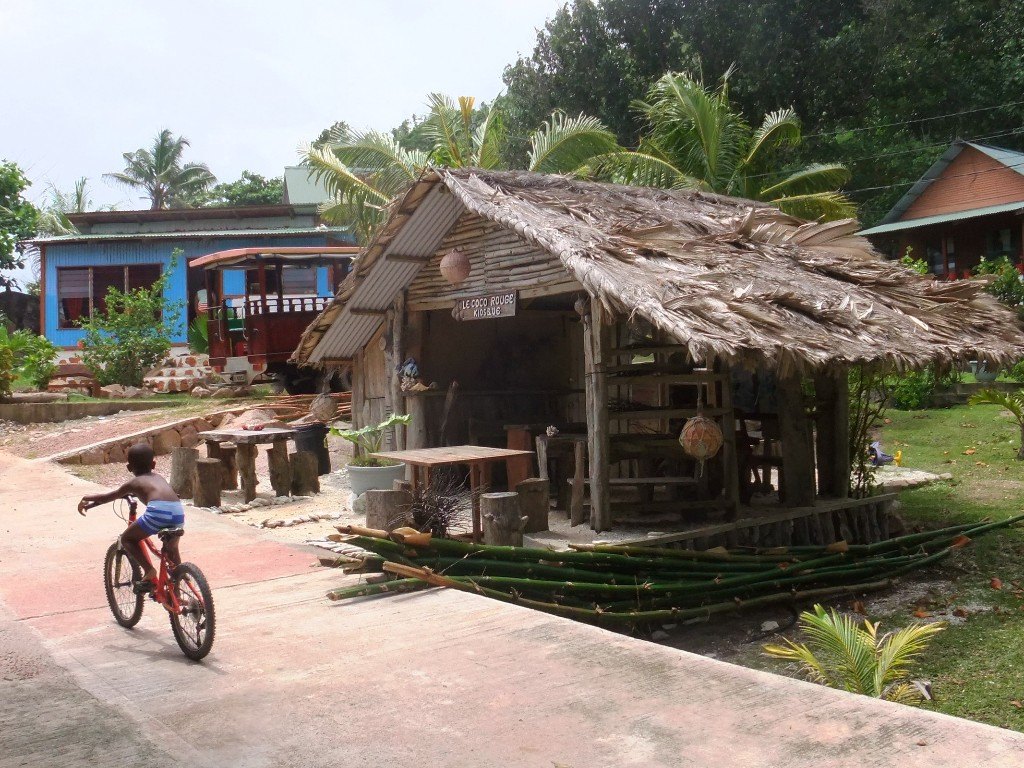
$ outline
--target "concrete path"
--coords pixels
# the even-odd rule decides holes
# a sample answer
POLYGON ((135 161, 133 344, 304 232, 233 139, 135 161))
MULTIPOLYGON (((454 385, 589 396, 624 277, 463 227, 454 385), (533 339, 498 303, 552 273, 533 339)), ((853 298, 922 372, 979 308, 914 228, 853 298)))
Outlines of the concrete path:
POLYGON ((590 768, 597 766, 809 766, 1024 767, 1024 736, 745 669, 474 596, 442 590, 332 605, 322 598, 325 590, 339 581, 338 573, 312 567, 311 551, 277 544, 264 534, 221 518, 192 513, 181 550, 210 576, 216 598, 218 632, 212 655, 198 665, 180 655, 162 610, 150 604, 140 625, 130 632, 115 625, 106 606, 101 583, 101 556, 121 524, 106 507, 79 518, 73 504, 90 486, 55 467, 0 456, 0 766, 168 765, 173 766, 416 766, 590 768))

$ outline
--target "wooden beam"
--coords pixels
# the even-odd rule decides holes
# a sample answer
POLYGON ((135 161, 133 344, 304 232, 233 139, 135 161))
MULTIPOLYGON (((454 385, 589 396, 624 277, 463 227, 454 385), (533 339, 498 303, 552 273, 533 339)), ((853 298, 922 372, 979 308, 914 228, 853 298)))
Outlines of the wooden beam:
MULTIPOLYGON (((397 370, 404 361, 404 332, 406 320, 405 301, 405 292, 401 291, 395 301, 393 313, 393 321, 391 331, 391 364, 387 374, 391 392, 394 414, 406 414, 405 400, 397 370)), ((396 450, 404 450, 406 443, 406 429, 404 425, 395 425, 396 450)))
POLYGON ((777 381, 777 392, 778 412, 782 452, 782 473, 780 492, 785 506, 810 506, 814 504, 816 486, 815 479, 815 465, 810 422, 805 409, 802 387, 802 379, 798 374, 784 377, 780 376, 777 381))
POLYGON ((356 308, 348 308, 348 312, 353 315, 360 316, 377 316, 384 317, 387 313, 386 309, 356 308))
POLYGON ((600 301, 591 301, 591 340, 592 344, 591 367, 593 379, 593 398, 594 404, 592 429, 594 433, 591 460, 591 528, 597 532, 609 530, 612 526, 612 519, 609 495, 609 463, 610 457, 609 442, 608 385, 605 372, 606 358, 605 351, 611 347, 609 319, 600 301))
MULTIPOLYGON (((724 482, 723 496, 726 504, 726 514, 727 520, 735 520, 738 514, 739 504, 739 487, 740 481, 738 469, 738 455, 736 447, 736 425, 732 399, 732 388, 731 377, 727 375, 723 380, 709 382, 709 388, 721 387, 720 405, 723 413, 721 423, 723 434, 722 458, 724 470, 723 474, 724 482)), ((728 368, 724 367, 724 371, 728 372, 728 368)))
POLYGON ((815 448, 818 471, 818 491, 820 495, 833 498, 847 498, 849 491, 851 465, 849 451, 849 396, 848 373, 845 367, 838 370, 829 370, 815 376, 816 424, 816 443, 815 448))
POLYGON ((431 255, 423 256, 389 253, 383 257, 387 261, 418 263, 425 263, 431 260, 433 256, 431 255))

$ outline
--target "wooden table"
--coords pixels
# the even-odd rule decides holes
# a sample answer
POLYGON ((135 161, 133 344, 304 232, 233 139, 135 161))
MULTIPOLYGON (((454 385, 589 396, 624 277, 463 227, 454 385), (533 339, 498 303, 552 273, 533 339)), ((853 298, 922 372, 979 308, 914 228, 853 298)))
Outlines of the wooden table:
POLYGON ((220 443, 229 442, 236 444, 235 458, 243 492, 243 499, 246 504, 256 497, 256 477, 255 462, 258 444, 272 445, 268 452, 271 484, 277 496, 288 496, 291 486, 291 471, 288 455, 288 440, 295 438, 297 431, 293 429, 268 428, 260 430, 212 430, 199 433, 199 437, 206 442, 208 456, 220 458, 225 467, 225 475, 230 471, 233 480, 234 469, 220 449, 220 443))
POLYGON ((505 461, 511 457, 533 455, 530 451, 467 445, 459 446, 373 453, 373 456, 408 463, 412 468, 412 484, 414 493, 419 486, 427 487, 430 483, 431 471, 436 467, 458 465, 467 465, 469 469, 472 509, 473 540, 479 542, 481 533, 480 502, 479 497, 481 489, 486 487, 490 482, 492 463, 505 461))

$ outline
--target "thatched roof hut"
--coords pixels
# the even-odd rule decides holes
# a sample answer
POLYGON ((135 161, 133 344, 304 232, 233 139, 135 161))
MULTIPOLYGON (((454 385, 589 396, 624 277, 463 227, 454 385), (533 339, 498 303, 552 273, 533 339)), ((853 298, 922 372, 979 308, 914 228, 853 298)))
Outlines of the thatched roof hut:
MULTIPOLYGON (((809 370, 832 364, 884 364, 900 369, 979 358, 1005 364, 1024 357, 1021 325, 1015 315, 982 290, 979 281, 943 282, 919 275, 878 255, 865 239, 855 236, 856 222, 805 223, 764 204, 691 190, 669 191, 595 183, 533 173, 454 169, 428 171, 396 206, 392 216, 366 250, 331 306, 308 328, 295 354, 296 362, 314 364, 351 354, 352 348, 332 349, 330 330, 350 301, 357 301, 380 281, 370 279, 389 253, 408 256, 400 246, 413 221, 430 218, 435 226, 420 225, 416 245, 429 253, 439 243, 454 220, 466 212, 514 234, 560 261, 568 275, 615 316, 641 316, 688 348, 694 358, 809 370)), ((388 301, 430 265, 429 261, 410 262, 390 276, 388 301)))
MULTIPOLYGON (((884 528, 877 500, 850 500, 847 370, 852 364, 905 369, 982 359, 1003 365, 1024 358, 1021 323, 976 281, 940 282, 885 260, 855 233, 856 222, 805 223, 761 203, 687 190, 669 191, 611 185, 529 173, 439 169, 426 171, 394 208, 327 309, 308 327, 292 359, 304 365, 353 367, 353 419, 358 427, 400 411, 414 415, 410 429, 395 435, 395 447, 415 449, 465 443, 537 449, 539 475, 547 475, 544 438, 548 425, 576 438, 572 481, 552 472, 552 481, 575 521, 583 519, 584 487, 589 490, 591 527, 600 532, 635 512, 647 532, 655 512, 725 521, 730 542, 743 541, 742 530, 754 530, 752 543, 764 544, 757 531, 776 530, 776 543, 785 543, 801 516, 814 523, 799 528, 815 541, 829 541, 843 524, 853 540, 869 540, 884 528), (715 420, 723 444, 709 472, 677 438, 698 415, 715 420), (453 282, 439 267, 454 251, 469 273, 453 282), (768 497, 775 506, 769 526, 759 500, 768 497), (395 371, 420 371, 415 389, 395 371), (501 310, 467 315, 465 308, 484 305, 501 310), (839 520, 840 509, 862 517, 839 520), (589 477, 577 452, 585 448, 589 477)), ((509 463, 509 486, 526 475, 509 463)))

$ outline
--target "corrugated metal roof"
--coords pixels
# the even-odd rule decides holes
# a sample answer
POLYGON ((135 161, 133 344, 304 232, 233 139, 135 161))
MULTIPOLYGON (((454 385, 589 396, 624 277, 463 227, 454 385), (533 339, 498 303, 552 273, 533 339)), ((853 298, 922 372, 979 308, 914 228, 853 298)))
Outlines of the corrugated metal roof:
POLYGON ((963 211, 883 224, 859 232, 859 236, 868 236, 903 230, 912 229, 938 224, 981 217, 1005 212, 1024 211, 1024 202, 1014 202, 1010 203, 963 211))
POLYGON ((1024 153, 997 147, 992 147, 971 142, 965 142, 970 146, 1024 176, 1024 153))
POLYGON ((357 260, 355 270, 356 279, 365 274, 365 279, 358 284, 339 311, 337 302, 327 312, 333 311, 334 319, 309 356, 309 363, 316 363, 326 359, 347 359, 353 357, 370 339, 383 321, 383 315, 359 315, 358 310, 384 311, 392 305, 396 295, 410 284, 436 249, 447 232, 465 209, 444 184, 435 183, 406 223, 386 246, 381 254, 367 262, 357 260), (392 260, 387 257, 392 254, 404 257, 421 257, 424 261, 392 260))
POLYGON ((37 244, 52 244, 81 242, 151 240, 225 237, 276 236, 323 234, 348 234, 348 229, 344 227, 335 227, 321 226, 310 228, 243 229, 223 230, 201 230, 121 234, 77 234, 38 238, 28 241, 37 244))

